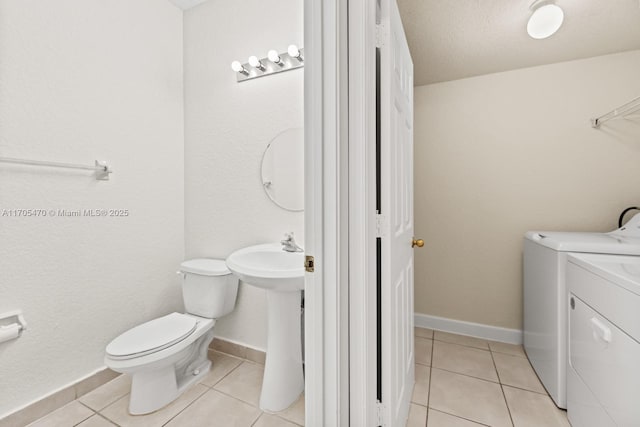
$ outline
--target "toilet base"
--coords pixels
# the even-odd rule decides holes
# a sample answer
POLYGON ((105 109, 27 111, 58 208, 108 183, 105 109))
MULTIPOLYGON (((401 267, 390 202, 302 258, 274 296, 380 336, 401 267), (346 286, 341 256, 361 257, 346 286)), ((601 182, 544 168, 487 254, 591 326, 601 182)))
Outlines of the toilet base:
POLYGON ((162 366, 155 369, 147 369, 130 373, 132 380, 129 407, 129 414, 134 415, 144 415, 160 409, 173 401, 192 385, 200 381, 210 371, 212 363, 207 357, 208 347, 213 338, 213 329, 211 329, 190 346, 177 355, 177 361, 166 366, 162 366))
POLYGON ((181 384, 176 383, 175 370, 171 367, 158 371, 141 372, 133 375, 131 389, 129 407, 129 413, 132 415, 144 415, 158 410, 172 402, 182 394, 187 388, 201 380, 210 371, 211 361, 207 360, 198 370, 198 375, 193 375, 181 384))

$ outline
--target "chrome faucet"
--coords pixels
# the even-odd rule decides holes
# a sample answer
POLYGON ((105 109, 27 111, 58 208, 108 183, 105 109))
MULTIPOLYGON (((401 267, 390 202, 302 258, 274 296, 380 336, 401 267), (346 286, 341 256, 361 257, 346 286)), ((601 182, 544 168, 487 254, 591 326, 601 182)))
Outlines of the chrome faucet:
POLYGON ((291 233, 285 233, 285 239, 280 241, 283 246, 282 250, 289 252, 303 252, 302 248, 296 244, 294 237, 293 232, 289 232, 291 233))

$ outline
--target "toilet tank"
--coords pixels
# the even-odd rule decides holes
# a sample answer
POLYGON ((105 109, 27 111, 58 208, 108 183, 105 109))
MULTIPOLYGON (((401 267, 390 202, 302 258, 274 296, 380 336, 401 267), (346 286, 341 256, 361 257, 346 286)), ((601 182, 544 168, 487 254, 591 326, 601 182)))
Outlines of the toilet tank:
POLYGON ((180 268, 183 278, 182 286, 185 309, 187 313, 207 318, 217 319, 231 312, 234 308, 236 300, 238 285, 238 278, 229 271, 224 260, 203 258, 188 260, 182 263, 180 268))

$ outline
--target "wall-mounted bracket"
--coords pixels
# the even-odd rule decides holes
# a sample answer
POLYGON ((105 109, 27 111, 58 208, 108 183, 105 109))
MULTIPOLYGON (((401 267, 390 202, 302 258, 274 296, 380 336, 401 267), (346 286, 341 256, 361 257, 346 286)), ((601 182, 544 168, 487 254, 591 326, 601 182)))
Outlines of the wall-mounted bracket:
POLYGON ((0 343, 2 343, 19 338, 27 328, 27 323, 25 320, 21 310, 14 310, 0 314, 0 343))
POLYGON ((110 176, 109 175, 113 172, 111 168, 107 162, 103 161, 95 160, 96 172, 96 180, 109 180, 110 176))

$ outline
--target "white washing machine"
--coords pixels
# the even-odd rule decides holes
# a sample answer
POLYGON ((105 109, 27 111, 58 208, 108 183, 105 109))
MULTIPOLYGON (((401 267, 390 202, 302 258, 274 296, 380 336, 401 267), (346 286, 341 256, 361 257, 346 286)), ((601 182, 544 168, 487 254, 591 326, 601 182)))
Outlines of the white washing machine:
POLYGON ((573 427, 640 427, 640 340, 640 257, 608 255, 576 254, 568 257, 567 269, 569 336, 567 378, 567 407, 569 419, 573 427))
POLYGON ((640 214, 636 214, 626 225, 609 233, 543 232, 527 232, 524 241, 524 347, 528 357, 539 378, 558 407, 566 409, 567 322, 567 298, 566 277, 567 257, 573 253, 617 254, 640 256, 640 214))

